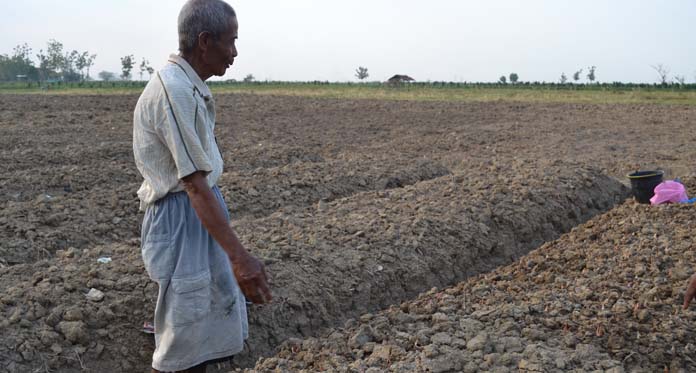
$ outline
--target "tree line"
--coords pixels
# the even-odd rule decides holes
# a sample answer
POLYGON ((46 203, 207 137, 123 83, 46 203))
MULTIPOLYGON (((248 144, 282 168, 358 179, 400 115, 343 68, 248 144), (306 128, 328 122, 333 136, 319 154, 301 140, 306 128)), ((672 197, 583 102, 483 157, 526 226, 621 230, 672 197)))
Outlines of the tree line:
MULTIPOLYGON (((499 77, 498 82, 502 84, 507 84, 508 82, 512 84, 517 84, 519 80, 519 75, 516 73, 510 73, 509 78, 504 75, 499 77)), ((596 66, 590 66, 586 75, 586 77, 590 84, 594 83, 596 79, 596 66)), ((581 74, 583 73, 583 69, 580 69, 573 74, 573 79, 576 84, 581 80, 581 74)), ((568 77, 563 73, 562 73, 559 81, 562 85, 568 83, 568 77)))
MULTIPOLYGON (((0 54, 0 81, 77 82, 82 82, 92 80, 90 70, 94 65, 97 55, 87 51, 67 50, 62 43, 54 39, 49 39, 45 49, 40 49, 36 54, 32 54, 32 50, 27 43, 17 45, 10 54, 0 54)), ((106 81, 123 80, 130 80, 136 63, 135 57, 131 54, 121 57, 121 72, 120 76, 108 71, 102 71, 97 74, 99 78, 106 81)), ((146 72, 149 78, 154 71, 147 59, 143 58, 139 66, 139 76, 142 81, 146 72)))
MULTIPOLYGON (((131 72, 135 66, 136 60, 134 55, 130 54, 120 58, 121 66, 121 71, 120 80, 131 80, 132 76, 131 72)), ((148 73, 148 80, 154 72, 154 68, 150 64, 148 60, 143 57, 139 66, 139 80, 143 80, 144 73, 148 73)), ((105 71, 101 71, 98 76, 101 80, 108 81, 112 81, 117 80, 116 74, 111 72, 105 71)))
POLYGON ((32 57, 32 50, 26 43, 16 46, 13 50, 11 55, 5 54, 0 54, 0 80, 5 81, 25 80, 36 81, 67 81, 71 82, 88 80, 90 76, 90 69, 94 64, 97 55, 85 51, 81 52, 76 50, 68 51, 61 42, 52 39, 47 42, 46 50, 42 49, 35 55, 36 63, 32 57))
MULTIPOLYGON (((32 57, 32 50, 27 43, 18 45, 13 49, 12 54, 0 54, 0 81, 81 82, 91 80, 90 70, 94 63, 97 55, 86 51, 81 52, 76 50, 68 51, 61 42, 51 38, 47 43, 46 50, 42 49, 35 54, 36 62, 32 57)), ((108 71, 102 71, 97 74, 102 81, 131 80, 136 61, 134 55, 130 54, 120 58, 121 66, 121 72, 120 76, 108 71)), ((672 83, 682 86, 686 84, 686 79, 684 75, 674 75, 673 82, 669 80, 670 68, 662 64, 650 65, 659 75, 660 84, 665 85, 672 83)), ((143 57, 138 67, 139 80, 143 80, 145 72, 150 78, 154 71, 148 60, 143 57)), ((503 84, 519 84, 519 75, 513 72, 508 75, 501 75, 496 83, 503 84)), ((359 66, 355 71, 355 76, 361 81, 370 76, 367 67, 359 66)), ((596 66, 589 66, 585 75, 590 85, 596 81, 596 66)), ((580 69, 572 74, 572 80, 578 84, 585 69, 580 69)), ((562 73, 559 81, 562 86, 570 81, 564 72, 562 73)), ((254 75, 248 74, 243 81, 248 83, 255 81, 254 75)))

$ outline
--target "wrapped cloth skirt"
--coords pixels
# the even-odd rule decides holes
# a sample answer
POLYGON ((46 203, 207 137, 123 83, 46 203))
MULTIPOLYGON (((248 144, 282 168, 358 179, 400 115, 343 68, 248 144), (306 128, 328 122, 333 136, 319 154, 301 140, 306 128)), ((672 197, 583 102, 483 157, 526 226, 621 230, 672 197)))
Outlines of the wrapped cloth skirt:
MULTIPOLYGON (((185 191, 169 194, 147 208, 142 225, 142 255, 145 267, 151 279, 159 284, 159 289, 154 318, 155 340, 156 347, 153 356, 152 367, 157 370, 170 372, 184 370, 208 361, 229 357, 242 351, 248 332, 246 302, 233 274, 228 256, 202 225, 185 191)), ((229 220, 228 211, 219 189, 215 185, 213 192, 229 220)))

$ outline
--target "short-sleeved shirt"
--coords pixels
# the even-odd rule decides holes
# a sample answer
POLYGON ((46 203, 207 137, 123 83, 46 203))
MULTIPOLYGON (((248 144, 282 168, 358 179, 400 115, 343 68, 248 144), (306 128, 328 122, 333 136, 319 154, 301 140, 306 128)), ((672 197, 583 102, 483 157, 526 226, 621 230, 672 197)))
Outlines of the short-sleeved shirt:
POLYGON ((197 171, 204 171, 210 188, 215 185, 222 172, 223 161, 214 136, 215 118, 215 105, 209 88, 200 78, 193 68, 179 55, 170 55, 168 62, 147 84, 136 105, 134 113, 133 148, 136 165, 144 179, 138 191, 140 202, 140 209, 144 211, 150 205, 170 193, 184 190, 181 179, 197 171))

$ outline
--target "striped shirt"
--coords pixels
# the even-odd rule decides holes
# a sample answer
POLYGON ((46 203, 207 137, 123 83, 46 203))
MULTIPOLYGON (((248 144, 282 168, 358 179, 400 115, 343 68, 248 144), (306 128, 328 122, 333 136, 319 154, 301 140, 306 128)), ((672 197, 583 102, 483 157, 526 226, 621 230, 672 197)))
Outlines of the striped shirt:
POLYGON ((179 55, 170 55, 169 61, 147 84, 136 105, 134 113, 133 144, 135 163, 144 180, 138 192, 140 208, 143 212, 148 206, 169 193, 183 190, 181 179, 197 171, 205 172, 209 186, 214 186, 222 173, 223 161, 217 145, 214 133, 215 121, 215 105, 209 88, 200 78, 193 68, 179 55))

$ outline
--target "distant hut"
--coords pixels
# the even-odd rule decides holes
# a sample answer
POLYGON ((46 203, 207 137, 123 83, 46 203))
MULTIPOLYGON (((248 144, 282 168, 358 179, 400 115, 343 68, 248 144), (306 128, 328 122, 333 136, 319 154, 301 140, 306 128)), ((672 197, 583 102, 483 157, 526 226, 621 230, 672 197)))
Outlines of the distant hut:
POLYGON ((414 81, 415 80, 411 77, 407 75, 401 75, 397 74, 388 79, 387 82, 390 85, 398 85, 414 81))

